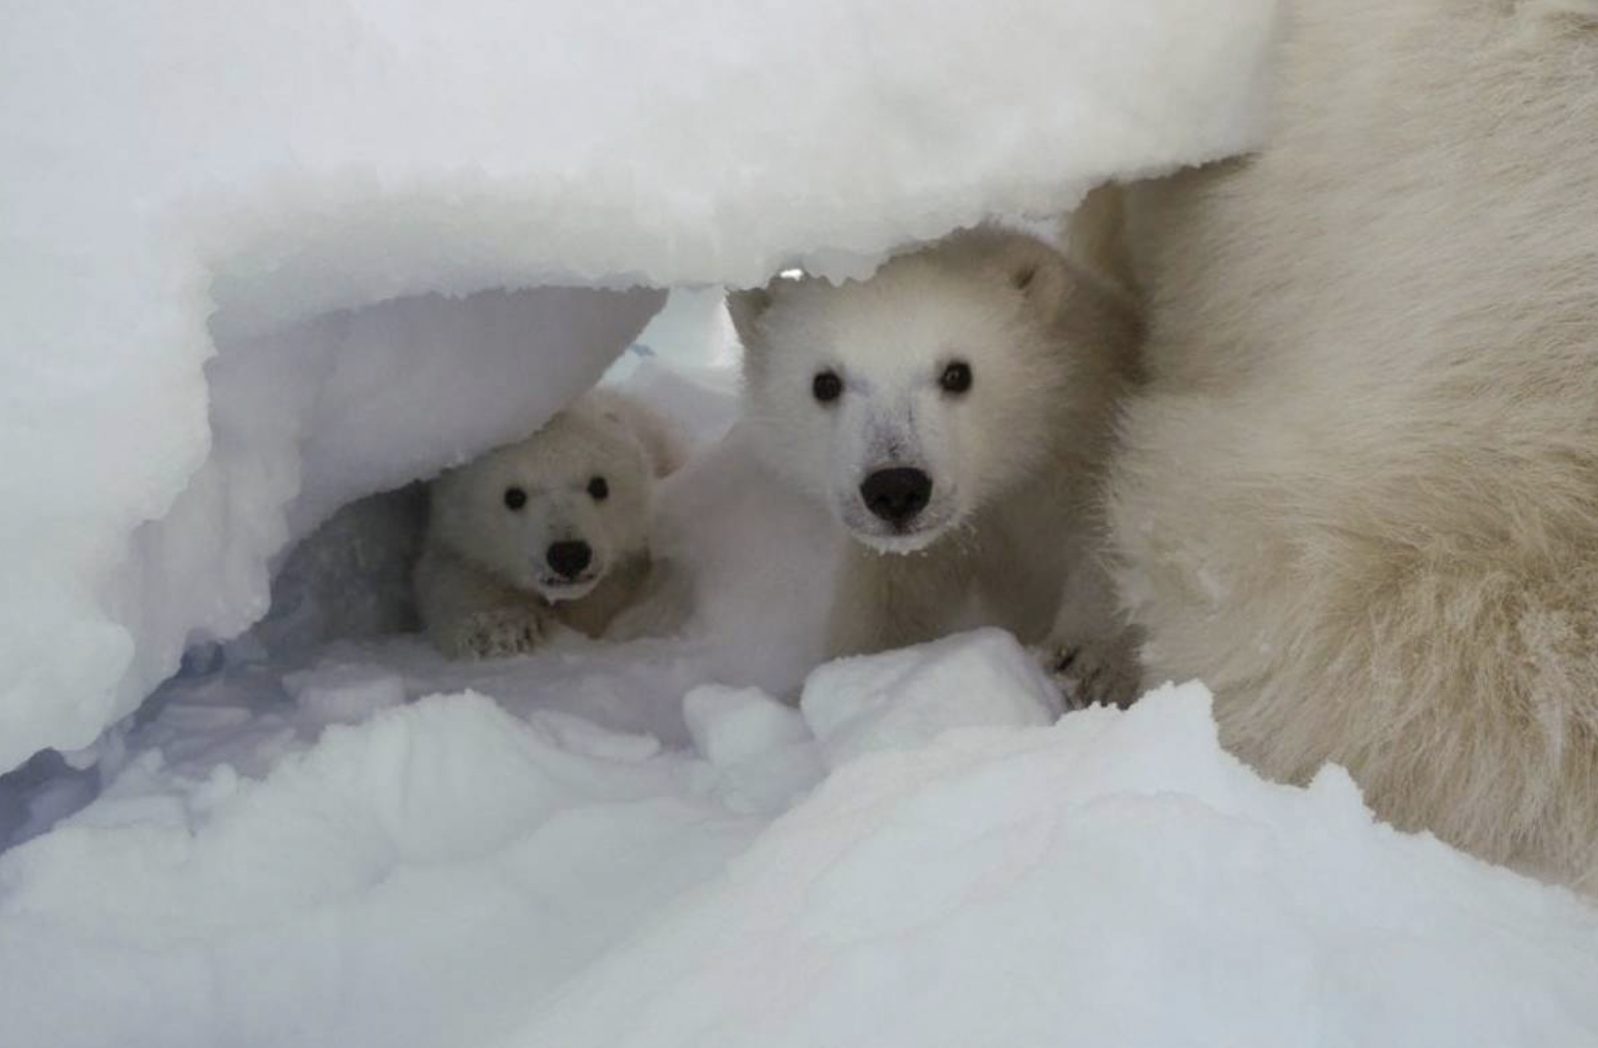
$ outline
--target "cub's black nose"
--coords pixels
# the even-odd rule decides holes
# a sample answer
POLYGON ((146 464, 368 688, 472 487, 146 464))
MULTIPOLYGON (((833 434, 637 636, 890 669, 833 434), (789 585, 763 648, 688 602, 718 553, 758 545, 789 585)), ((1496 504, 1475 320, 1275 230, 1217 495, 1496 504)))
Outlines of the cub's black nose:
POLYGON ((546 552, 546 560, 550 568, 565 579, 572 579, 579 575, 592 561, 592 551, 589 545, 582 541, 559 541, 550 545, 546 552))
POLYGON ((876 471, 867 476, 860 486, 860 493, 863 501, 873 514, 895 526, 903 526, 912 520, 928 504, 933 487, 932 479, 918 468, 896 467, 876 471))

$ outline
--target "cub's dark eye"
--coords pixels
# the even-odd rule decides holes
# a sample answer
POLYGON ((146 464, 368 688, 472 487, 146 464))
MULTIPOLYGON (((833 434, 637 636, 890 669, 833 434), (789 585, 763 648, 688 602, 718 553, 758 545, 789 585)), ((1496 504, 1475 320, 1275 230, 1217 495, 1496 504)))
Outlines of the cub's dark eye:
POLYGON ((513 486, 506 489, 503 496, 504 505, 511 510, 521 510, 527 502, 526 492, 520 487, 513 486))
POLYGON ((947 392, 955 394, 963 393, 971 389, 973 378, 971 368, 967 363, 956 361, 947 365, 940 376, 939 382, 942 389, 947 392))
POLYGON ((824 403, 832 402, 839 398, 843 391, 843 381, 835 372, 829 369, 818 373, 814 377, 812 385, 813 395, 817 401, 824 403))
POLYGON ((606 479, 602 476, 595 476, 590 479, 587 488, 588 493, 595 501, 601 501, 607 498, 609 494, 609 488, 606 479))

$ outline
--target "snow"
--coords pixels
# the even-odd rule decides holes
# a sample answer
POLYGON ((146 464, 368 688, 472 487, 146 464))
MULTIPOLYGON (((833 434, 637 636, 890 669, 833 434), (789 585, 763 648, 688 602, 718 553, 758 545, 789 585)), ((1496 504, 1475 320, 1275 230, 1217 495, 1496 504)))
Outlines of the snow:
POLYGON ((124 6, 67 0, 7 5, 0 37, 0 351, 0 542, 10 555, 0 583, 0 769, 12 769, 42 747, 85 748, 177 667, 185 647, 237 634, 267 611, 269 575, 287 547, 344 502, 427 475, 535 425, 593 381, 661 304, 661 292, 620 288, 751 284, 794 262, 831 274, 863 274, 890 248, 995 214, 1056 215, 1102 178, 1233 154, 1255 143, 1276 0, 1155 0, 1131 6, 1092 0, 1009 0, 941 8, 847 0, 646 6, 614 0, 286 2, 246 6, 167 0, 124 6))
POLYGON ((283 677, 284 688, 299 708, 325 723, 358 723, 381 709, 402 705, 406 697, 403 679, 393 672, 357 664, 350 666, 336 665, 327 669, 302 671, 283 677))
POLYGON ((472 1045, 504 1030, 529 997, 578 969, 673 893, 712 874, 758 827, 695 794, 692 763, 684 755, 650 756, 655 746, 628 754, 601 735, 594 755, 539 719, 517 722, 482 696, 464 692, 386 711, 356 727, 330 728, 315 746, 284 755, 262 781, 241 778, 223 765, 192 779, 153 758, 136 762, 74 823, 7 854, 0 875, 0 984, 8 1043, 44 1045, 472 1045))
MULTIPOLYGON (((1202 687, 1152 693, 1128 713, 1097 710, 1067 716, 1054 728, 966 728, 857 758, 774 824, 720 876, 681 899, 636 937, 547 1001, 501 1045, 664 1046, 1037 1045, 1436 1045, 1585 1044, 1598 1037, 1598 1005, 1590 993, 1598 967, 1598 913, 1570 898, 1459 856, 1431 839, 1401 835, 1374 824, 1345 773, 1329 768, 1306 790, 1265 784, 1219 751, 1202 687)), ((919 692, 955 683, 930 673, 919 692)))
POLYGON ((717 768, 727 768, 768 756, 773 750, 811 742, 812 737, 804 719, 797 711, 779 702, 757 688, 731 688, 721 685, 707 684, 694 688, 683 697, 684 715, 695 750, 717 768))
POLYGON ((829 768, 837 768, 873 750, 904 745, 908 741, 928 741, 951 729, 974 725, 1045 725, 1055 720, 1063 710, 1057 692, 1040 667, 1023 653, 1013 635, 995 628, 870 658, 844 658, 818 668, 808 679, 800 702, 804 718, 813 731, 829 768))
MULTIPOLYGON (((930 733, 911 720, 825 774, 808 721, 758 690, 699 686, 685 698, 695 747, 680 750, 567 713, 465 691, 399 705, 353 676, 349 704, 374 697, 370 717, 305 734, 320 710, 281 709, 274 725, 212 722, 210 734, 266 760, 263 773, 151 747, 132 759, 95 803, 49 833, 0 856, 0 1008, 11 1044, 182 1048, 189 1045, 582 1046, 905 1045, 1434 1045, 1583 1044, 1598 1036, 1598 910, 1571 896, 1374 823, 1345 773, 1329 768, 1307 790, 1265 783, 1220 751, 1201 686, 1166 687, 1130 710, 1072 712, 1055 725, 1016 723, 1032 702, 1025 652, 980 633, 816 672, 805 696, 868 719, 884 687, 912 705, 933 695, 954 728, 930 733)), ((542 674, 536 657, 517 661, 523 682, 542 674)))
POLYGON ((312 642, 273 623, 194 659, 106 749, 100 795, 55 757, 11 792, 24 827, 0 858, 0 1024, 5 1042, 58 1048, 337 1045, 380 1048, 939 1046, 1487 1046, 1598 1043, 1598 906, 1374 821, 1346 773, 1329 767, 1306 788, 1266 783, 1221 750, 1202 685, 1165 686, 1127 711, 1095 709, 1064 714, 1028 653, 1007 633, 982 629, 911 649, 816 665, 834 559, 822 509, 795 500, 754 468, 732 417, 728 375, 649 358, 619 366, 613 376, 663 406, 696 411, 700 448, 690 470, 667 484, 662 528, 700 561, 726 545, 736 568, 711 574, 684 635, 615 644, 572 639, 527 657, 448 663, 412 634, 312 642))

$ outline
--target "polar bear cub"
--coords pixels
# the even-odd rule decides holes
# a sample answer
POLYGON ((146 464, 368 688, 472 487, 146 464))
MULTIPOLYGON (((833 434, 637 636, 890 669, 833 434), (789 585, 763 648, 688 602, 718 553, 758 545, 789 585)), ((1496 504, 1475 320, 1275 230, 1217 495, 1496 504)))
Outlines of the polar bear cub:
POLYGON ((614 391, 594 390, 521 442, 496 449, 439 477, 430 487, 430 520, 414 579, 418 610, 428 637, 451 658, 490 657, 532 651, 560 625, 597 637, 641 597, 653 574, 647 534, 655 483, 678 466, 682 454, 669 428, 638 402, 614 391))
POLYGON ((1033 236, 981 227, 891 260, 868 280, 835 285, 808 275, 729 295, 729 309, 745 350, 746 415, 770 464, 827 505, 851 538, 834 599, 827 645, 832 656, 880 651, 984 624, 1006 627, 1027 643, 1041 643, 1046 666, 1058 675, 1068 704, 1127 703, 1137 695, 1135 643, 1115 613, 1110 586, 1096 558, 1101 532, 1096 499, 1120 396, 1133 374, 1139 322, 1129 300, 1033 236))

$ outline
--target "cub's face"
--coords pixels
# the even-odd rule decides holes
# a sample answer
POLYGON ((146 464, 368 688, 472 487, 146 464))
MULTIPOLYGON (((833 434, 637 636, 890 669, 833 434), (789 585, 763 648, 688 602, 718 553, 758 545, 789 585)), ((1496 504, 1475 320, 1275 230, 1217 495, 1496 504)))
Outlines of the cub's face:
POLYGON ((1030 240, 1014 259, 981 240, 983 250, 935 248, 894 260, 867 281, 834 286, 818 279, 778 280, 762 290, 737 294, 728 302, 744 344, 747 416, 760 434, 766 458, 827 504, 852 537, 882 552, 912 552, 959 528, 994 497, 1033 474, 1049 446, 1055 399, 1068 379, 1050 339, 1051 303, 1039 303, 1038 292, 1054 292, 1063 272, 1039 273, 1042 266, 1063 265, 1042 245, 1030 240))
POLYGON ((535 592, 552 602, 578 599, 588 594, 617 564, 646 549, 648 519, 654 479, 644 448, 619 420, 596 412, 561 414, 527 440, 494 451, 439 478, 432 490, 433 531, 462 558, 486 568, 505 582, 535 592))

